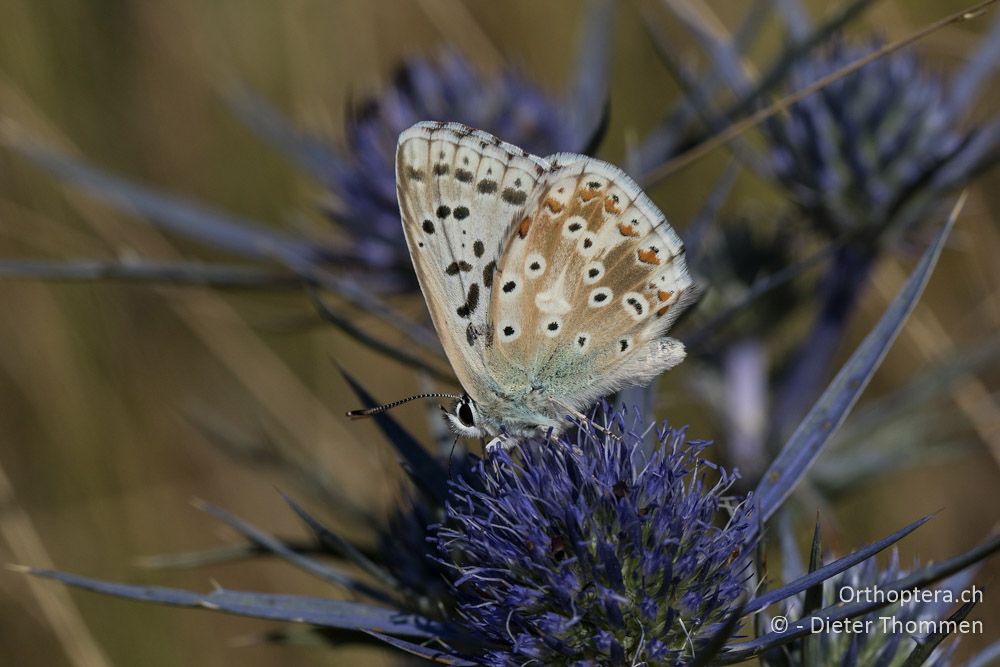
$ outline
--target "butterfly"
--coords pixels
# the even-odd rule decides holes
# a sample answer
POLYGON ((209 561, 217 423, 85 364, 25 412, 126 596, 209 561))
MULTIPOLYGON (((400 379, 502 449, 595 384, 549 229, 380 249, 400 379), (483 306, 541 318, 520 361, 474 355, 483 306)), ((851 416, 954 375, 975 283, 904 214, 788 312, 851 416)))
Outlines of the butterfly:
POLYGON ((632 179, 614 165, 582 155, 561 152, 543 159, 480 130, 457 123, 420 122, 400 134, 396 157, 396 187, 405 237, 424 298, 448 358, 466 394, 427 394, 373 409, 348 413, 358 417, 426 396, 449 396, 457 401, 445 415, 452 431, 467 437, 528 436, 562 428, 566 414, 576 414, 597 399, 626 386, 645 384, 683 360, 686 351, 680 342, 664 335, 696 293, 686 266, 683 243, 662 214, 632 179))

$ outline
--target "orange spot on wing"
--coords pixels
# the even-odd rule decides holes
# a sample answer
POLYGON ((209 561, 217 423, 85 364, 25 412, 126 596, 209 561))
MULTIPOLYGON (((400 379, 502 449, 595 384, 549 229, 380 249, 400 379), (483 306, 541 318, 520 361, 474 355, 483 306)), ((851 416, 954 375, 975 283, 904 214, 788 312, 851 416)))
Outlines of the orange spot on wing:
POLYGON ((584 202, 588 202, 592 199, 600 195, 598 191, 590 189, 584 189, 581 194, 580 197, 584 202))
POLYGON ((621 209, 617 208, 615 198, 611 197, 606 197, 604 203, 604 207, 606 212, 616 214, 620 213, 621 209))
POLYGON ((551 198, 546 198, 544 205, 547 208, 552 212, 557 214, 561 212, 564 208, 563 204, 550 197, 551 198))
POLYGON ((635 229, 635 228, 628 224, 621 222, 618 225, 618 229, 623 236, 630 237, 637 237, 640 235, 635 229))
POLYGON ((664 305, 656 311, 657 318, 662 316, 669 310, 671 306, 669 305, 664 305))
POLYGON ((672 297, 673 293, 672 291, 658 291, 658 297, 660 301, 666 301, 672 297))
POLYGON ((518 234, 521 239, 524 239, 528 233, 532 222, 530 216, 525 216, 521 222, 518 229, 518 234))
POLYGON ((655 250, 651 248, 647 248, 638 251, 638 258, 641 262, 654 265, 660 264, 660 261, 655 250))

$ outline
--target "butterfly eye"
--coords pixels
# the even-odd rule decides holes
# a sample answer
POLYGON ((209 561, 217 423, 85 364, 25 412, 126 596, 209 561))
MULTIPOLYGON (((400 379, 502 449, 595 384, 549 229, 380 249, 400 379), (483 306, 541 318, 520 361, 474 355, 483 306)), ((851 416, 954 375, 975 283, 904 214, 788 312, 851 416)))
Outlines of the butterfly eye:
POLYGON ((475 417, 474 412, 468 399, 467 399, 460 402, 457 408, 457 415, 462 424, 468 427, 472 427, 475 426, 475 417))

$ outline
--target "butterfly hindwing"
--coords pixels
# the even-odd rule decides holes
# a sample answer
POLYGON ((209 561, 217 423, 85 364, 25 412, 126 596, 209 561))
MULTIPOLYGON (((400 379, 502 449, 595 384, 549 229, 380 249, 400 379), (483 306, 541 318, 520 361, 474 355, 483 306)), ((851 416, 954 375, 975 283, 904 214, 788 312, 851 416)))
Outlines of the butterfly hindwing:
POLYGON ((405 234, 421 288, 443 346, 460 382, 473 399, 480 399, 491 383, 483 354, 493 330, 488 326, 488 311, 501 251, 513 221, 522 219, 526 207, 534 195, 538 181, 549 167, 547 162, 486 133, 455 123, 420 122, 403 133, 398 141, 396 169, 397 189, 405 234))
POLYGON ((694 293, 692 281, 687 271, 681 241, 660 212, 627 175, 605 162, 576 155, 561 154, 548 158, 552 166, 539 183, 533 203, 515 224, 502 254, 490 309, 494 342, 487 359, 487 366, 511 369, 523 365, 526 382, 576 409, 622 386, 643 383, 684 359, 682 344, 663 336, 694 293))

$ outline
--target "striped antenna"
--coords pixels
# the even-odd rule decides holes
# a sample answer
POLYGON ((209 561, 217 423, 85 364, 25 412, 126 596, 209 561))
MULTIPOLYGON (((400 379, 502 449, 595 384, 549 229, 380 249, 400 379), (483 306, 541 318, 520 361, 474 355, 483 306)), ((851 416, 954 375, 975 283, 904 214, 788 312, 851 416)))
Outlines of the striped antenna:
POLYGON ((389 403, 369 408, 348 411, 346 414, 350 419, 360 419, 373 416, 394 408, 403 404, 414 400, 432 398, 447 398, 457 400, 462 400, 464 396, 460 395, 447 393, 432 392, 415 395, 389 403))

